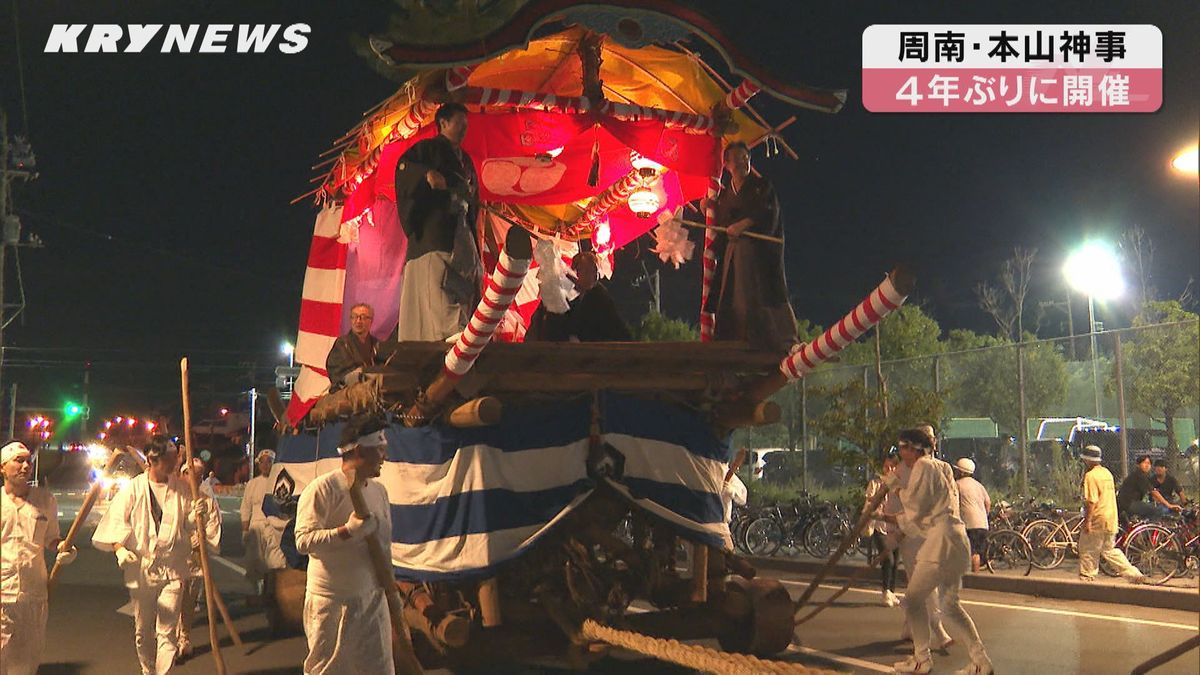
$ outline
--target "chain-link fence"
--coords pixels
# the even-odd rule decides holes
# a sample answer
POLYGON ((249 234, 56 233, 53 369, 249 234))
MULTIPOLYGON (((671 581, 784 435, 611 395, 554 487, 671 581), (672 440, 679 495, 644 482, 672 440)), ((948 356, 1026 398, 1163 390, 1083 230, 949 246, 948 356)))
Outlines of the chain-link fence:
POLYGON ((978 466, 976 475, 993 493, 1074 499, 1082 470, 1076 454, 1082 445, 1098 444, 1118 482, 1141 454, 1165 460, 1190 497, 1195 497, 1198 476, 1196 440, 1200 391, 1200 329, 1194 319, 1060 338, 1015 343, 958 331, 934 343, 935 353, 876 362, 872 348, 847 355, 857 362, 828 364, 775 396, 784 413, 780 424, 740 432, 733 442, 759 451, 761 474, 767 481, 814 489, 853 489, 867 480, 881 448, 891 447, 897 430, 929 421, 938 429, 941 456, 948 461, 970 456, 978 466))

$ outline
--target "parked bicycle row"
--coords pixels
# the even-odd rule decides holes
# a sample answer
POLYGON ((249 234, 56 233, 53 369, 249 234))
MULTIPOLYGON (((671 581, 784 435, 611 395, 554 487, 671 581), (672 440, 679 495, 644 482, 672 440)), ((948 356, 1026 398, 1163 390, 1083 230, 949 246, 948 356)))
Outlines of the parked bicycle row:
MULTIPOLYGON (((1003 501, 995 504, 989 514, 989 529, 984 542, 981 564, 990 571, 1028 575, 1033 569, 1050 570, 1060 568, 1069 557, 1077 560, 1084 519, 1080 508, 1062 508, 1053 503, 1022 499, 1014 503, 1003 501)), ((818 499, 806 494, 794 501, 750 507, 735 507, 730 529, 736 547, 748 555, 827 558, 851 530, 860 510, 847 504, 818 499)), ((1200 510, 1187 507, 1176 514, 1147 518, 1132 516, 1117 534, 1116 547, 1124 552, 1130 563, 1146 574, 1148 583, 1163 583, 1173 578, 1195 578, 1200 572, 1200 510)), ((870 559, 876 552, 871 537, 863 536, 847 552, 846 556, 870 559)), ((1107 575, 1117 577, 1120 572, 1105 559, 1101 559, 1100 570, 1107 575)))

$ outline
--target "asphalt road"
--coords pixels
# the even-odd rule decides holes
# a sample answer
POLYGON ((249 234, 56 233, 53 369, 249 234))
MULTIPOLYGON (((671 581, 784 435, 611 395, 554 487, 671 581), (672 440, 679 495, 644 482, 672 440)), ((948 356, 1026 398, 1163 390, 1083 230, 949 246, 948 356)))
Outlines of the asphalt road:
MULTIPOLYGON (((1197 634, 1199 616, 1194 613, 1101 603, 1049 600, 1013 594, 968 590, 963 593, 966 609, 974 617, 999 673, 1127 673, 1138 663, 1197 634)), ((78 561, 64 570, 52 599, 44 664, 38 673, 132 673, 137 671, 131 618, 117 611, 129 600, 111 554, 102 553, 88 546, 93 526, 82 531, 78 561)), ((849 672, 890 672, 890 664, 903 658, 910 646, 899 641, 901 610, 881 607, 877 591, 866 587, 849 591, 819 617, 801 627, 798 642, 782 659, 849 672)), ((214 573, 246 645, 235 649, 225 637, 223 651, 230 673, 298 673, 306 650, 301 635, 270 642, 262 613, 245 604, 251 589, 237 571, 241 551, 235 501, 223 500, 224 547, 214 573)), ((633 675, 640 673, 681 673, 687 670, 621 656, 600 661, 592 671, 633 675)), ((198 655, 175 670, 180 674, 213 672, 201 616, 193 633, 198 655)), ((967 664, 966 648, 954 646, 945 654, 935 654, 935 672, 949 673, 967 664)), ((1200 651, 1193 650, 1155 673, 1200 673, 1200 651)), ((78 498, 60 497, 60 517, 64 533, 74 516, 78 498)), ((782 579, 794 597, 802 592, 807 580, 788 575, 782 579)), ((525 666, 487 672, 567 672, 556 668, 525 666)), ((817 591, 816 601, 829 596, 835 586, 826 586, 817 591)))

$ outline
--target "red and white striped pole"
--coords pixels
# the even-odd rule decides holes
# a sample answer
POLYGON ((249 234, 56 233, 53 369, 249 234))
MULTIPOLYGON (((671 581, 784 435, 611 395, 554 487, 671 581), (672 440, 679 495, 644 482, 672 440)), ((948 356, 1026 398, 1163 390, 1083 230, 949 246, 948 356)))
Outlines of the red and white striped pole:
POLYGON ((760 91, 760 87, 749 80, 743 80, 739 85, 729 92, 725 100, 725 106, 731 110, 735 110, 742 107, 756 94, 760 91))
POLYGON ((720 174, 710 179, 706 195, 705 224, 711 226, 705 229, 703 254, 702 259, 702 293, 700 315, 700 336, 701 342, 709 342, 713 340, 714 322, 715 316, 706 310, 717 265, 716 255, 713 246, 715 239, 715 230, 710 228, 715 225, 715 204, 720 191, 720 174))
POLYGON ((907 295, 898 291, 890 275, 857 306, 837 323, 814 340, 801 346, 781 362, 780 371, 791 381, 798 380, 822 363, 826 362, 852 342, 861 336, 904 303, 907 295))
POLYGON ((743 401, 757 402, 764 401, 789 383, 803 377, 815 367, 830 359, 851 342, 861 336, 904 303, 915 287, 915 279, 904 267, 898 267, 856 307, 836 324, 815 340, 799 347, 781 362, 778 369, 746 387, 741 397, 743 401))
POLYGON ((479 64, 471 64, 469 65, 461 65, 450 68, 446 71, 445 82, 447 91, 454 91, 465 86, 470 75, 476 68, 479 64))
POLYGON ((427 423, 436 415, 454 390, 455 385, 471 368, 479 355, 491 340, 502 318, 507 311, 521 287, 532 260, 532 242, 529 232, 515 225, 509 229, 497 266, 485 285, 484 295, 467 325, 445 357, 443 369, 412 406, 403 413, 402 420, 406 426, 412 427, 427 423))
POLYGON ((531 262, 531 255, 521 259, 513 258, 507 246, 501 253, 492 275, 486 282, 483 297, 467 325, 445 358, 444 371, 447 377, 457 380, 468 372, 478 356, 490 341, 495 331, 523 283, 531 262))

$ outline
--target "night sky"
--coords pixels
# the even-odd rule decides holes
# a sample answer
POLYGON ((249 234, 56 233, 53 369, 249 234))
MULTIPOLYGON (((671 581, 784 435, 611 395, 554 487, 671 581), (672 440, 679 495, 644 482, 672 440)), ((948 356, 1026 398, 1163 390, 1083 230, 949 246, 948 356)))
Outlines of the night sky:
MULTIPOLYGON (((84 361, 92 361, 92 417, 146 406, 178 407, 177 358, 188 353, 197 367, 198 406, 233 404, 255 365, 257 385, 268 385, 281 341, 295 336, 304 268, 315 210, 308 201, 289 207, 290 200, 307 191, 318 154, 398 86, 377 75, 350 48, 349 37, 383 29, 389 2, 105 2, 18 0, 24 100, 19 85, 12 7, 0 18, 0 93, 12 133, 28 132, 37 155, 39 179, 14 188, 15 211, 46 248, 20 251, 28 309, 8 330, 4 386, 20 382, 22 406, 54 406, 79 394, 84 361), (297 23, 311 24, 308 47, 299 54, 42 54, 53 23, 297 23)), ((800 117, 784 134, 801 159, 755 157, 757 166, 781 191, 788 232, 787 271, 797 315, 826 325, 850 308, 896 260, 912 262, 921 278, 917 301, 947 328, 992 329, 971 293, 976 281, 992 277, 1015 245, 1041 249, 1032 300, 1061 299, 1066 291, 1058 271, 1066 251, 1087 236, 1114 237, 1130 224, 1142 225, 1158 247, 1154 280, 1165 296, 1176 296, 1199 270, 1200 220, 1196 183, 1171 173, 1168 160, 1182 147, 1195 143, 1200 122, 1200 5, 1194 2, 963 3, 962 8, 912 9, 916 3, 709 2, 694 4, 718 20, 743 49, 786 80, 849 90, 849 101, 838 115, 793 110, 759 95, 754 104, 771 120, 800 117), (1150 23, 1164 35, 1164 105, 1156 114, 1042 115, 882 115, 866 113, 860 103, 860 35, 870 23, 1150 23)), ((695 322, 700 272, 695 261, 678 271, 663 269, 664 312, 695 322)), ((613 288, 630 322, 638 318, 650 296, 630 284, 650 243, 645 238, 619 254, 613 288)), ((1109 328, 1128 324, 1128 313, 1118 302, 1100 314, 1109 328)), ((1060 316, 1043 323, 1043 336, 1061 335, 1060 316)), ((661 267, 655 257, 645 254, 650 270, 661 267)), ((8 300, 17 292, 10 268, 8 300)))

